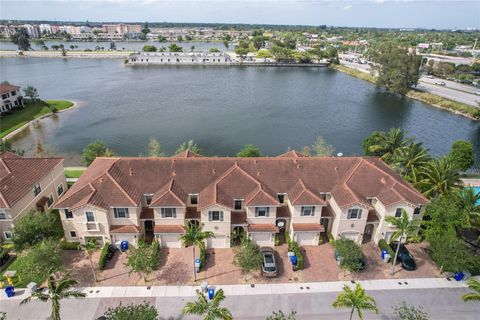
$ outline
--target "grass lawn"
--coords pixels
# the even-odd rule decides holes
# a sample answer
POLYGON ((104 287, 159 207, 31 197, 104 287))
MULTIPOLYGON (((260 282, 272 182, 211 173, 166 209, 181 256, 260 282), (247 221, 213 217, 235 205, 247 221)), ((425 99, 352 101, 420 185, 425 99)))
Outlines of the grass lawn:
POLYGON ((17 110, 10 114, 2 116, 0 120, 0 138, 2 138, 11 132, 19 128, 30 121, 45 115, 52 113, 51 108, 55 108, 58 111, 62 110, 67 109, 73 106, 73 102, 64 100, 48 100, 36 102, 32 102, 27 100, 25 102, 25 106, 23 109, 17 110))
POLYGON ((34 282, 38 285, 42 284, 45 281, 46 277, 42 277, 37 275, 30 275, 26 277, 19 276, 20 270, 28 268, 24 264, 24 260, 20 257, 11 259, 11 262, 4 267, 1 275, 0 276, 0 282, 4 289, 8 284, 7 280, 3 277, 3 273, 8 270, 9 271, 17 271, 17 275, 13 279, 14 286, 18 288, 25 288, 30 282, 34 282))
POLYGON ((82 170, 69 170, 65 169, 65 177, 68 178, 78 178, 84 173, 86 169, 82 170))

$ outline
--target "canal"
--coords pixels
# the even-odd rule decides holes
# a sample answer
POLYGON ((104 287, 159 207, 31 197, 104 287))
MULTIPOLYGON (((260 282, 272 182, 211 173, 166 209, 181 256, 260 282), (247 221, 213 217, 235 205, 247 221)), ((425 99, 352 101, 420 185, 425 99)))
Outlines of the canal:
POLYGON ((96 139, 103 140, 120 155, 136 156, 145 152, 149 137, 157 138, 166 152, 172 154, 181 142, 191 139, 196 140, 207 155, 234 155, 244 144, 252 143, 260 147, 263 153, 271 156, 284 152, 289 148, 301 149, 304 145, 311 145, 317 136, 322 136, 339 152, 349 155, 360 155, 362 139, 375 130, 387 130, 392 127, 401 127, 431 150, 437 156, 447 153, 452 142, 458 139, 467 139, 475 145, 477 157, 480 157, 479 123, 408 98, 387 93, 366 82, 326 68, 170 67, 165 66, 126 67, 121 60, 17 58, 2 58, 1 63, 1 79, 21 86, 30 85, 36 86, 42 99, 71 99, 78 102, 78 107, 38 122, 11 141, 30 155, 37 140, 41 140, 52 153, 67 157, 67 165, 80 162, 79 154, 85 145, 96 139))

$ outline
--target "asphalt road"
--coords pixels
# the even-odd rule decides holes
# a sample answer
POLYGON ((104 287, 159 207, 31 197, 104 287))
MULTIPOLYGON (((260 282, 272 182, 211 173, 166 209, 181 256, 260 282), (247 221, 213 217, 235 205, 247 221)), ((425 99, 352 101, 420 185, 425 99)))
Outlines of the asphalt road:
MULTIPOLYGON (((311 293, 272 295, 251 295, 227 297, 223 304, 232 312, 234 319, 247 320, 263 320, 274 310, 282 310, 286 312, 293 310, 297 311, 296 320, 323 320, 348 320, 349 310, 335 309, 331 306, 337 295, 334 291, 327 293, 311 293)), ((444 289, 410 289, 374 291, 367 292, 374 297, 380 310, 379 315, 369 312, 364 313, 364 319, 393 319, 393 306, 402 301, 417 306, 421 306, 430 315, 430 319, 435 320, 451 319, 462 320, 478 319, 480 312, 480 303, 465 303, 461 301, 460 296, 468 291, 463 288, 446 288, 444 289)), ((196 317, 183 317, 180 311, 187 301, 193 298, 175 297, 152 297, 148 298, 131 298, 127 299, 109 298, 90 298, 79 300, 70 300, 62 301, 61 308, 62 319, 75 320, 94 319, 103 313, 110 306, 115 306, 121 303, 139 303, 146 301, 155 304, 159 312, 161 319, 200 319, 196 317)), ((50 311, 50 305, 36 301, 24 306, 18 306, 19 300, 6 301, 2 300, 0 310, 7 312, 7 319, 11 320, 16 319, 47 319, 50 311)))

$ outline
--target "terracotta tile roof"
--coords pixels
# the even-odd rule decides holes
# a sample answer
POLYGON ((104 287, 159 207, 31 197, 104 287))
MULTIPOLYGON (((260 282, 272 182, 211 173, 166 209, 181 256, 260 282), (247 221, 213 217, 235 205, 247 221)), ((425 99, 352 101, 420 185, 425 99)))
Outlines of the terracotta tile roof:
POLYGON ((31 192, 35 184, 39 182, 53 170, 57 165, 61 165, 63 162, 63 158, 24 158, 10 152, 0 152, 0 208, 10 208, 28 193, 31 192))
POLYGON ((201 214, 198 210, 197 212, 197 208, 193 207, 187 207, 186 210, 185 215, 185 219, 199 219, 201 218, 201 214))
POLYGON ((307 156, 303 154, 298 152, 295 150, 291 150, 287 152, 277 156, 277 157, 288 158, 294 159, 302 157, 307 157, 307 156))
POLYGON ((190 157, 160 158, 97 158, 75 184, 58 202, 57 208, 68 208, 94 202, 99 207, 140 204, 142 194, 154 194, 154 198, 159 204, 185 206, 189 194, 199 194, 197 211, 212 205, 217 204, 232 209, 234 199, 244 199, 246 205, 267 205, 278 206, 277 193, 286 193, 289 199, 296 204, 325 204, 319 193, 330 192, 341 209, 357 203, 371 209, 370 199, 376 197, 388 205, 397 201, 402 201, 415 205, 427 203, 427 199, 407 183, 395 172, 377 158, 365 157, 299 157, 294 159, 286 157, 233 158, 217 157, 190 157))
POLYGON ((154 229, 154 233, 168 233, 181 234, 185 233, 185 227, 182 225, 155 225, 154 229))
POLYGON ((321 217, 334 217, 333 209, 332 209, 330 205, 326 206, 322 208, 321 217))
POLYGON ((44 207, 47 202, 48 202, 49 198, 45 196, 43 196, 36 202, 36 206, 39 207, 44 207))
POLYGON ((324 232, 324 226, 318 223, 293 223, 292 226, 294 231, 311 231, 324 232))
POLYGON ((13 91, 20 89, 20 87, 18 86, 6 84, 0 84, 0 94, 2 94, 13 91))
POLYGON ((152 208, 143 207, 140 216, 139 220, 150 220, 154 219, 154 209, 152 208))
POLYGON ((249 224, 248 227, 248 232, 254 232, 252 233, 259 232, 270 232, 275 233, 279 231, 277 227, 273 224, 249 224))
MULTIPOLYGON (((290 210, 288 206, 280 206, 278 207, 277 208, 276 217, 279 218, 287 218, 291 217, 291 215, 290 210)), ((323 217, 323 212, 322 215, 323 217)))
POLYGON ((203 157, 203 156, 193 152, 189 150, 188 150, 181 152, 173 156, 173 158, 186 158, 199 157, 203 157))
POLYGON ((371 210, 368 212, 367 221, 368 222, 378 222, 379 220, 379 219, 375 211, 376 210, 371 210))
POLYGON ((110 228, 110 233, 133 233, 137 234, 139 233, 139 229, 137 226, 133 225, 111 225, 110 228))
POLYGON ((235 211, 231 213, 231 224, 247 224, 247 218, 246 213, 247 212, 243 211, 236 212, 235 211))

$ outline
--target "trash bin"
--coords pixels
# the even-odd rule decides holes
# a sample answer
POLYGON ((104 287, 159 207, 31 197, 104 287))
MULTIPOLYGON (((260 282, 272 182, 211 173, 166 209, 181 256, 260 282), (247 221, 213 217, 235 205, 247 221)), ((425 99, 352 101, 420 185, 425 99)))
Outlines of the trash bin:
POLYGON ((388 253, 387 253, 383 255, 383 260, 386 264, 387 263, 390 261, 391 257, 392 256, 388 253))
POLYGON ((381 253, 381 259, 384 260, 386 254, 388 254, 388 251, 386 250, 382 250, 381 253))
POLYGON ((5 288, 5 292, 7 296, 8 298, 9 296, 9 298, 14 296, 15 292, 14 291, 14 287, 12 286, 8 286, 5 288))
POLYGON ((196 258, 194 262, 195 268, 196 273, 199 273, 200 271, 201 262, 200 259, 196 258))
POLYGON ((209 288, 208 291, 208 298, 211 300, 214 298, 215 290, 214 288, 209 288))
POLYGON ((128 250, 128 245, 129 247, 128 241, 125 240, 121 242, 121 251, 124 252, 128 250))
POLYGON ((454 279, 457 281, 461 281, 464 277, 464 273, 462 272, 458 272, 454 274, 454 279))

